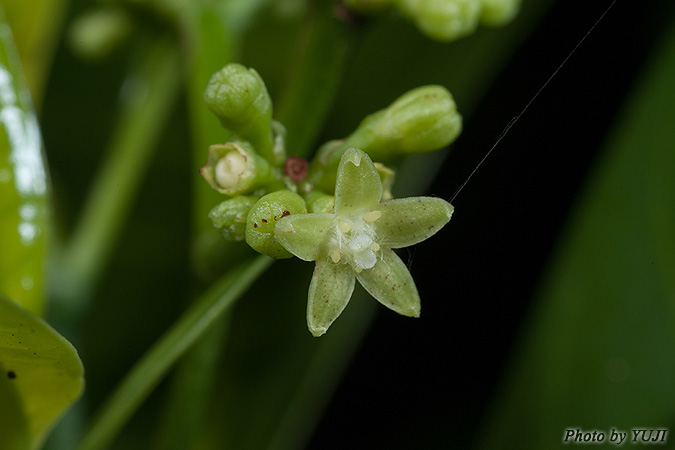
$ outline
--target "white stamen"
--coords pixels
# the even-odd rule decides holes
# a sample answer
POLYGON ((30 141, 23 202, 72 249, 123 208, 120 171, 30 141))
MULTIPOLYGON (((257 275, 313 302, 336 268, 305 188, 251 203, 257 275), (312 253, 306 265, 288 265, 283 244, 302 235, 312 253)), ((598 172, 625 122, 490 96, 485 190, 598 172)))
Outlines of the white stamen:
POLYGON ((239 183, 241 175, 246 171, 247 162, 244 156, 237 152, 230 152, 216 163, 215 170, 215 175, 216 181, 222 188, 230 188, 235 186, 239 183))
POLYGON ((338 263, 341 259, 341 254, 339 250, 335 249, 331 251, 329 256, 330 256, 333 262, 334 263, 338 263))

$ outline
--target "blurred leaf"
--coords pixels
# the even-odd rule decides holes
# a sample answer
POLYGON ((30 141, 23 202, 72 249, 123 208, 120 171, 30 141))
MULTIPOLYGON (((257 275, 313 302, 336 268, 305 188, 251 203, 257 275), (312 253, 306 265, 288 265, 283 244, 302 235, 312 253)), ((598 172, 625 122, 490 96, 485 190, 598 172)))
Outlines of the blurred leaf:
POLYGON ((82 364, 73 346, 43 321, 5 298, 0 296, 0 398, 9 398, 10 402, 0 401, 0 431, 6 431, 10 424, 15 424, 7 438, 2 434, 2 448, 39 448, 47 433, 53 424, 74 401, 79 397, 84 385, 82 364), (26 431, 30 441, 30 447, 3 447, 14 438, 18 443, 23 440, 22 434, 26 431), (19 401, 13 403, 12 397, 19 401))
POLYGON ((512 370, 506 378, 493 415, 482 432, 483 440, 477 447, 482 449, 499 448, 537 449, 559 447, 566 429, 597 430, 608 433, 614 428, 628 433, 630 440, 632 427, 671 428, 675 425, 675 282, 675 127, 675 88, 675 26, 674 21, 665 35, 663 45, 655 55, 627 104, 603 155, 589 181, 585 196, 581 199, 540 292, 537 306, 533 312, 512 370))
POLYGON ((9 27, 4 21, 0 10, 0 235, 3 239, 0 254, 0 292, 15 301, 24 308, 40 316, 43 311, 43 296, 44 261, 48 231, 47 178, 41 150, 40 132, 28 91, 20 71, 20 65, 9 27))
POLYGON ((141 52, 141 57, 127 78, 125 104, 120 113, 119 123, 110 146, 108 158, 90 190, 88 200, 73 236, 61 259, 56 266, 57 272, 53 289, 60 300, 66 300, 55 306, 67 309, 68 314, 84 307, 89 300, 86 295, 98 278, 108 260, 135 199, 135 194, 147 173, 157 141, 170 114, 180 86, 179 57, 172 41, 160 38, 148 48, 139 46, 148 53, 141 52))
POLYGON ((282 95, 275 107, 275 116, 287 129, 287 149, 289 154, 307 157, 312 153, 311 145, 315 142, 337 93, 347 59, 349 50, 354 45, 350 40, 354 32, 335 18, 333 5, 316 3, 310 5, 298 37, 294 58, 282 95))
POLYGON ((108 447, 131 416, 181 356, 199 340, 222 315, 249 287, 272 262, 270 258, 259 256, 241 263, 238 267, 227 274, 191 306, 155 344, 131 370, 103 406, 81 443, 80 448, 100 450, 108 447))
POLYGON ((49 71, 56 42, 56 36, 60 30, 63 17, 68 6, 68 0, 2 0, 2 7, 7 15, 7 19, 15 35, 19 54, 21 58, 25 75, 35 103, 39 109, 42 102, 42 95, 49 71))

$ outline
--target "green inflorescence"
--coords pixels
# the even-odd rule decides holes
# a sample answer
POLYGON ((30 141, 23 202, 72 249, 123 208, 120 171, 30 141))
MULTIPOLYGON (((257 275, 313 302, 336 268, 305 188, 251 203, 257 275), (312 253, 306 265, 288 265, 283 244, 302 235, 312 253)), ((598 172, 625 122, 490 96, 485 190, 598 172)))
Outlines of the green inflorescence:
POLYGON ((286 157, 284 126, 272 119, 272 103, 263 81, 257 73, 238 64, 230 64, 213 76, 204 95, 207 105, 234 136, 230 141, 213 145, 209 149, 207 162, 200 171, 207 182, 227 198, 211 210, 209 217, 226 239, 246 242, 253 250, 276 259, 296 257, 317 263, 309 290, 307 320, 311 334, 321 336, 339 315, 350 299, 356 280, 376 299, 389 308, 403 315, 417 317, 420 312, 420 301, 415 284, 405 265, 392 250, 417 243, 433 235, 450 220, 454 208, 443 199, 422 197, 393 199, 391 192, 395 172, 389 165, 406 156, 441 149, 453 142, 461 131, 462 121, 450 92, 442 86, 434 85, 420 87, 403 94, 386 108, 367 116, 353 133, 344 138, 324 143, 310 162, 293 155, 286 157))
POLYGON ((473 33, 479 24, 490 26, 500 26, 509 23, 516 15, 520 6, 520 0, 345 0, 346 5, 354 11, 361 14, 370 15, 380 13, 390 8, 395 9, 416 26, 423 34, 432 39, 445 42, 455 40, 473 33))

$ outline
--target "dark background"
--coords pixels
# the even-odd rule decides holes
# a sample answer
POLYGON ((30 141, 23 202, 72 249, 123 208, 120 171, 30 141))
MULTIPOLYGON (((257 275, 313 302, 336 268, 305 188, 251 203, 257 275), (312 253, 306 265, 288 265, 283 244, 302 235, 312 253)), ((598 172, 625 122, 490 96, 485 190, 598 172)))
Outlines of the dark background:
POLYGON ((380 308, 375 322, 334 397, 311 442, 311 449, 377 448, 388 449, 437 448, 470 448, 486 414, 546 265, 601 146, 609 128, 674 6, 671 2, 616 1, 601 22, 590 31, 611 2, 557 1, 500 74, 479 108, 466 118, 464 132, 451 149, 437 178, 428 192, 449 199, 490 149, 513 117, 519 119, 453 202, 456 211, 441 235, 401 255, 408 258, 423 302, 422 317, 414 322, 380 308), (586 39, 523 113, 523 109, 590 30, 586 39))

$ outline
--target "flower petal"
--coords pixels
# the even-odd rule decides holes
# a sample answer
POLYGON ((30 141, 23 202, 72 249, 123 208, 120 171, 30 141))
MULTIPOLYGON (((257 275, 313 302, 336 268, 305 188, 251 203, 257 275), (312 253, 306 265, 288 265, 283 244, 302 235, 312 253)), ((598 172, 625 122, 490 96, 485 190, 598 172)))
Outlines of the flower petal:
POLYGON ((334 321, 342 312, 351 298, 355 283, 353 271, 348 265, 331 263, 327 258, 322 258, 317 261, 310 285, 307 312, 307 321, 310 332, 316 337, 323 335, 334 321))
POLYGON ((380 201, 383 192, 382 185, 379 175, 373 163, 366 153, 356 148, 351 147, 342 156, 338 167, 335 194, 335 211, 337 215, 343 215, 352 211, 373 205, 380 201))
POLYGON ((292 214, 281 219, 275 224, 275 240, 290 252, 299 258, 306 261, 312 261, 317 260, 319 253, 322 248, 323 244, 331 232, 332 226, 335 216, 327 213, 315 213, 311 214, 292 214))
POLYGON ((384 202, 374 209, 382 214, 374 223, 379 243, 392 248, 406 247, 420 242, 430 237, 448 223, 454 210, 451 204, 439 198, 425 197, 409 197, 411 198, 396 199, 384 202))
POLYGON ((414 317, 419 317, 421 305, 419 295, 411 275, 406 266, 401 260, 391 249, 382 248, 382 259, 371 269, 363 270, 355 275, 363 287, 376 299, 385 306, 402 315, 414 317))

